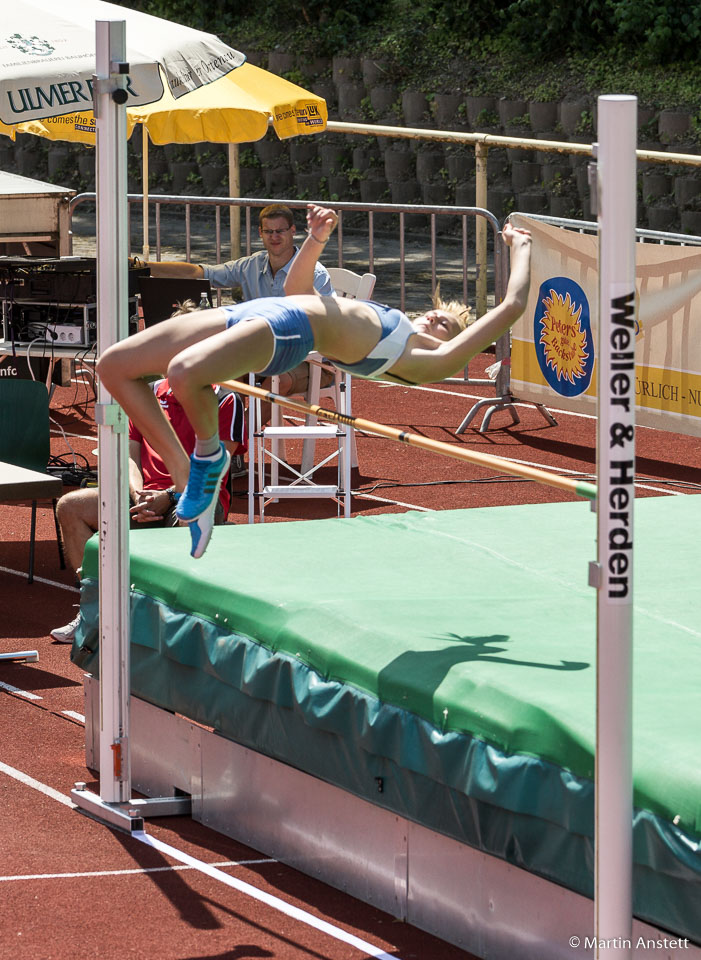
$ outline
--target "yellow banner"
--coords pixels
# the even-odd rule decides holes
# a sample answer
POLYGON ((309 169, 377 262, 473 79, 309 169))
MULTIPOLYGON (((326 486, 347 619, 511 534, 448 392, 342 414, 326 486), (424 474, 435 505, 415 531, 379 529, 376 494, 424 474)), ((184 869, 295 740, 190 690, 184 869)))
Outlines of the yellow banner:
MULTIPOLYGON (((701 375, 636 365, 635 378, 636 407, 653 410, 666 411, 675 415, 701 418, 701 375)), ((537 359, 534 344, 519 340, 513 340, 511 361, 513 385, 514 371, 518 372, 520 382, 525 382, 538 389, 538 402, 544 402, 544 396, 552 402, 553 392, 542 373, 537 359)), ((592 380, 582 396, 594 401, 597 395, 596 384, 596 364, 595 362, 592 380)), ((578 409, 570 403, 557 400, 558 405, 565 409, 578 409)), ((595 414, 595 408, 592 403, 584 412, 595 414)), ((519 391, 519 399, 525 399, 523 392, 519 391)))
MULTIPOLYGON (((535 401, 552 407, 592 415, 596 414, 596 360, 598 329, 598 238, 515 216, 514 221, 530 230, 534 237, 530 294, 526 311, 512 330, 511 389, 518 399, 535 401)), ((652 244, 636 244, 636 286, 637 290, 635 382, 637 423, 701 437, 701 252, 699 248, 652 244)))

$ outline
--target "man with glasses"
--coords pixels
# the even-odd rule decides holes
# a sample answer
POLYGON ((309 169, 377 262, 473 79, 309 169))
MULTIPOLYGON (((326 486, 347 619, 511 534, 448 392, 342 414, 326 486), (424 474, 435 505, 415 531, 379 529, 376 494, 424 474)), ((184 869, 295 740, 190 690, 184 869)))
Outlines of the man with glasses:
MULTIPOLYGON (((264 249, 246 257, 212 266, 175 261, 147 262, 142 265, 149 267, 152 276, 203 279, 208 280, 213 288, 240 287, 244 301, 261 297, 284 296, 284 283, 290 266, 298 251, 293 239, 296 231, 292 209, 282 204, 272 204, 262 209, 259 216, 259 233, 264 249)), ((328 272, 322 264, 317 264, 314 276, 314 286, 320 295, 333 295, 333 289, 328 272)))

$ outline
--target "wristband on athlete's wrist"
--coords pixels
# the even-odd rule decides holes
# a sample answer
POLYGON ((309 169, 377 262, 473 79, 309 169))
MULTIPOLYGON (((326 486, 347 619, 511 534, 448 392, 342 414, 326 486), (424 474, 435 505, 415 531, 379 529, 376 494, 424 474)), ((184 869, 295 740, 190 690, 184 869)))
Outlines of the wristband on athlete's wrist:
POLYGON ((308 230, 308 236, 321 245, 325 245, 328 241, 328 237, 326 240, 321 240, 316 237, 311 230, 308 230))

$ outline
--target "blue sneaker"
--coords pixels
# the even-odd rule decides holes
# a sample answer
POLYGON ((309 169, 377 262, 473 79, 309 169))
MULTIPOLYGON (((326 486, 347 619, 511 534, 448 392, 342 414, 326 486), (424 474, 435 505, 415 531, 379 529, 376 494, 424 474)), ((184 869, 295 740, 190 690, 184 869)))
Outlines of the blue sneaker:
POLYGON ((202 556, 210 539, 212 530, 220 486, 229 469, 230 463, 230 455, 221 443, 219 457, 214 460, 203 460, 190 456, 190 473, 187 485, 176 506, 176 515, 178 519, 189 524, 192 538, 191 556, 196 557, 202 556))

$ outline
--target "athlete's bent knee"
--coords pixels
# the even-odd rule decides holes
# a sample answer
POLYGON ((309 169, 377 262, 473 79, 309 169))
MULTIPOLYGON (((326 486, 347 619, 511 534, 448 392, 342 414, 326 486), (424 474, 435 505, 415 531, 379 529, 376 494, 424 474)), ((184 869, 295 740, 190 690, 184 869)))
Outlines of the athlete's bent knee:
POLYGON ((122 365, 117 347, 118 343, 106 349, 97 361, 95 370, 98 376, 105 387, 109 388, 121 371, 122 365))
POLYGON ((58 501, 56 507, 57 518, 60 524, 64 524, 74 518, 78 518, 87 521, 92 518, 92 514, 97 511, 98 497, 98 488, 82 488, 65 493, 58 501))
POLYGON ((191 367, 188 363, 185 362, 181 355, 177 355, 169 362, 166 374, 169 383, 174 392, 176 392, 187 383, 191 367))

